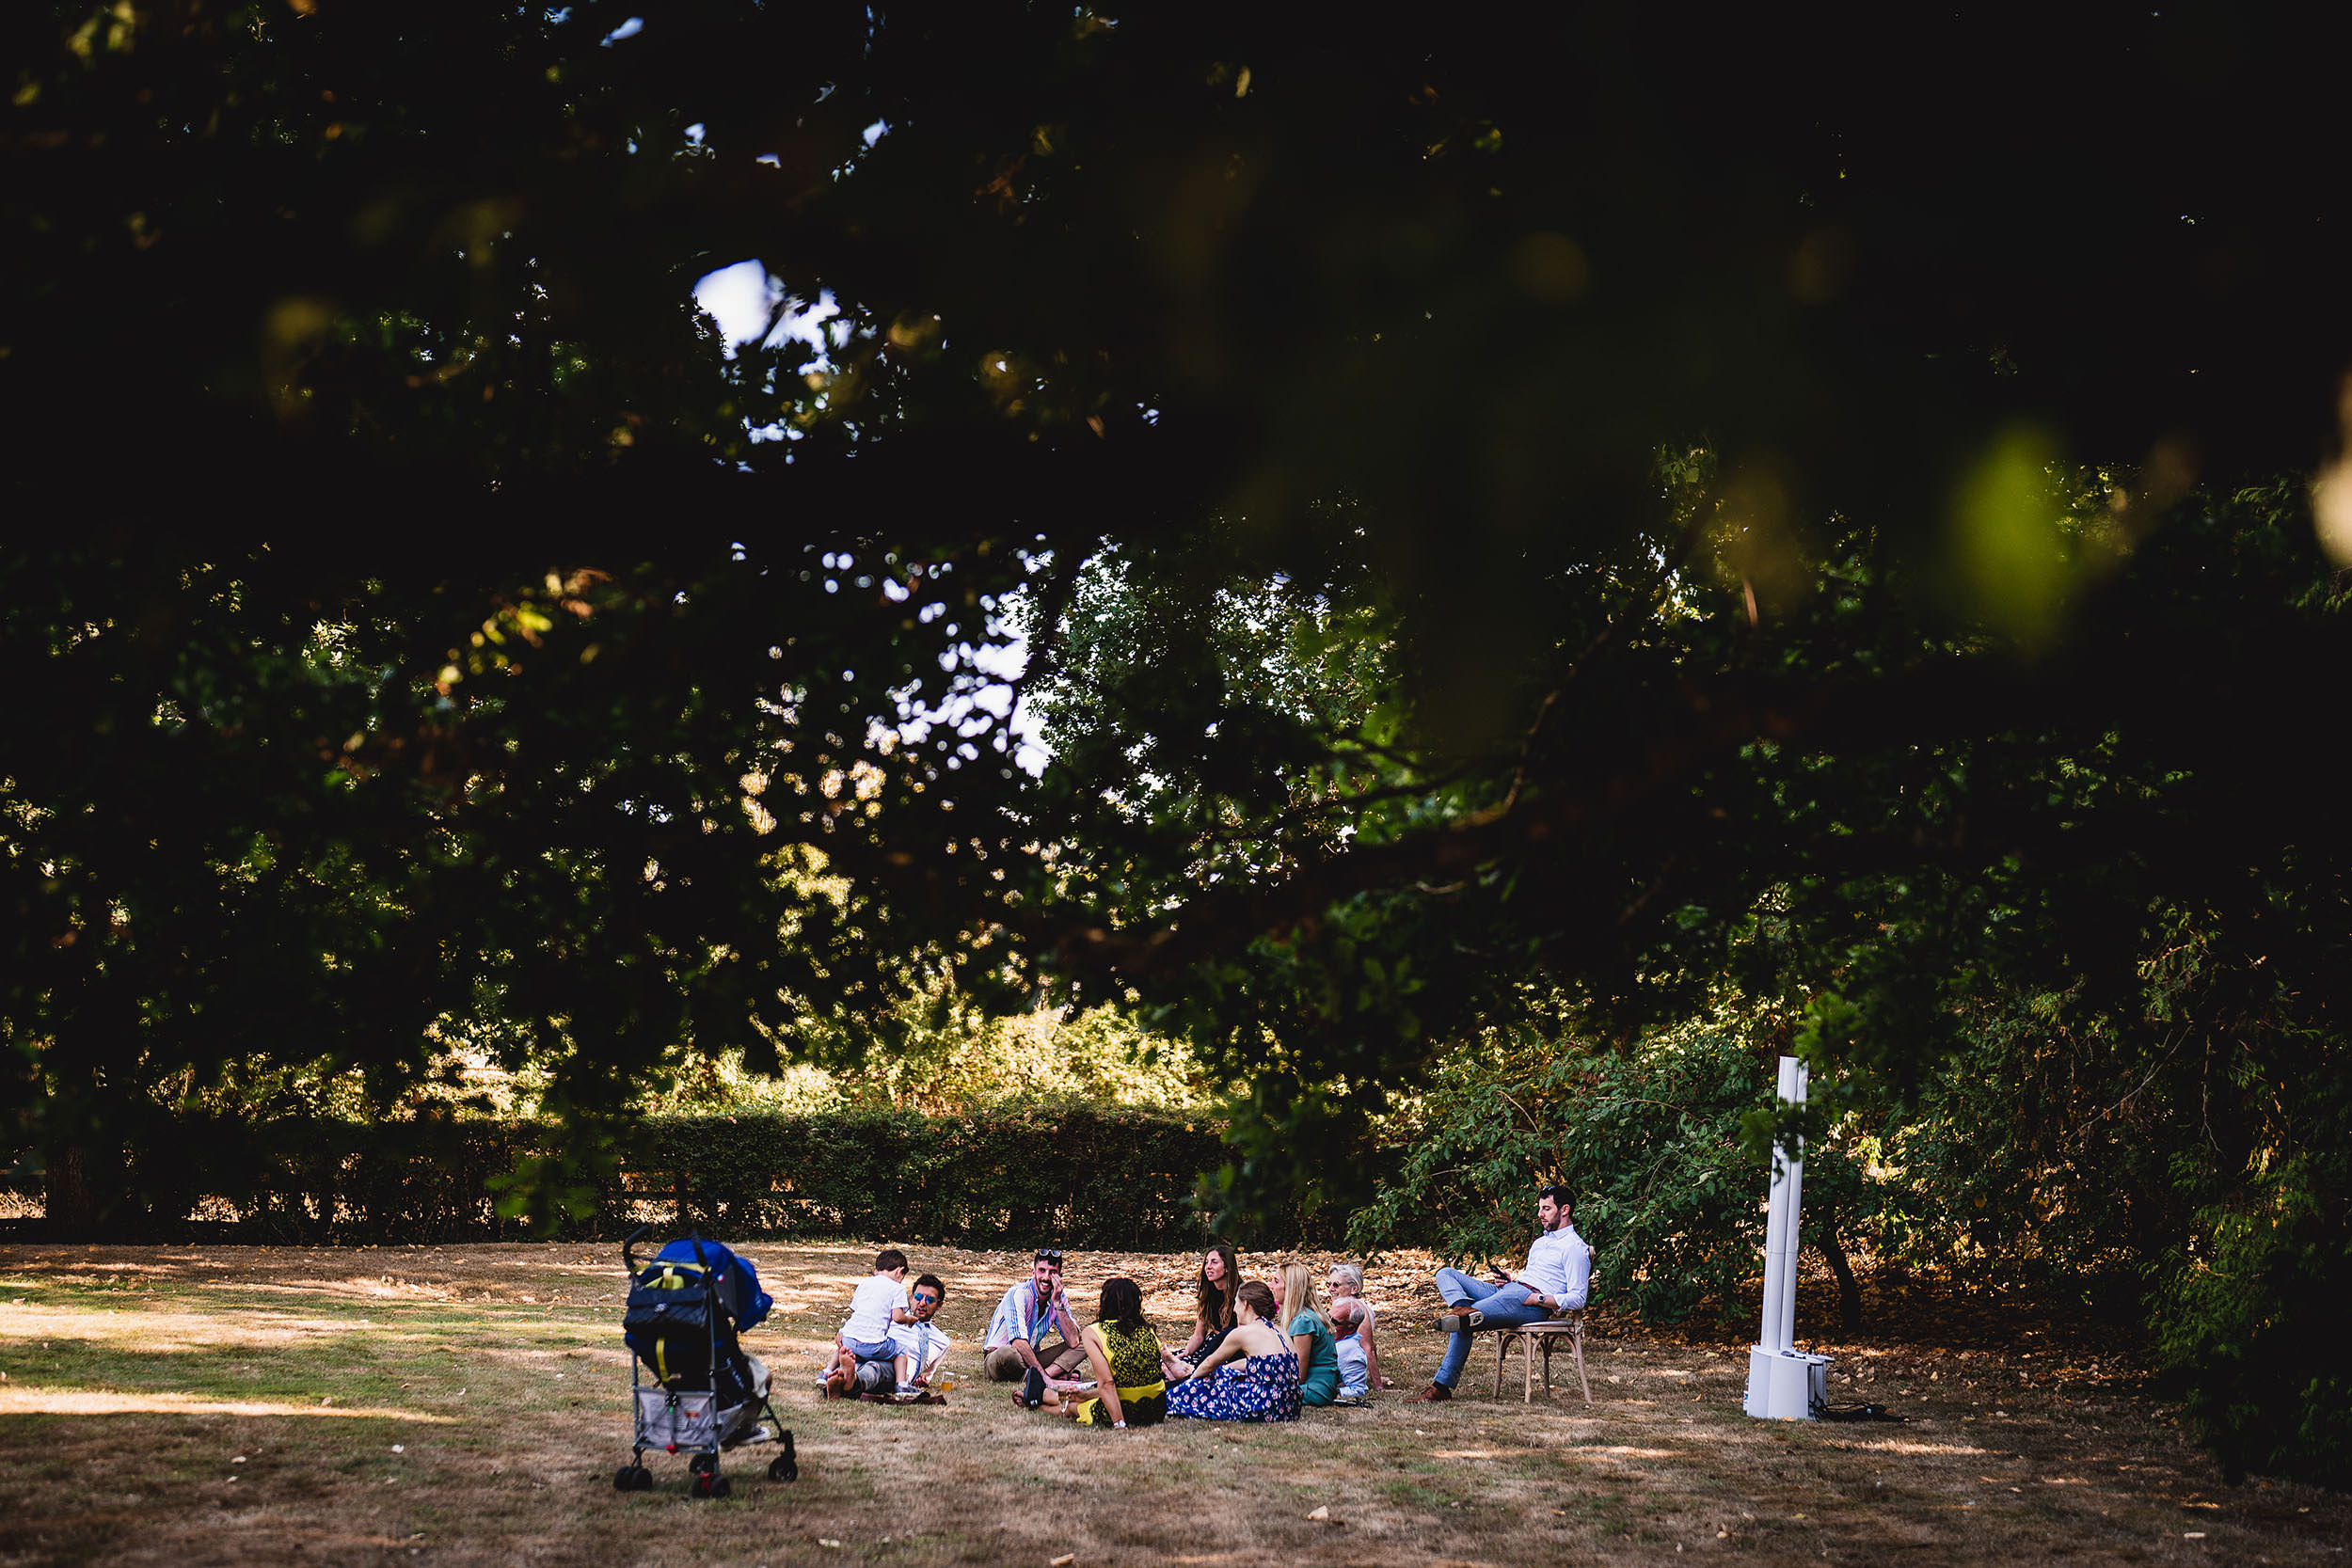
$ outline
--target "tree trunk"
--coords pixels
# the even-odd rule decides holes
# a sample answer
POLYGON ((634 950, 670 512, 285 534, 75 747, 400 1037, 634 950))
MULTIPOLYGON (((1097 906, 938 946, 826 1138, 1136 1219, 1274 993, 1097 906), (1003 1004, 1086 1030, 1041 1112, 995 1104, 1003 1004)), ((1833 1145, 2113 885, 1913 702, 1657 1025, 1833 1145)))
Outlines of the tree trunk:
POLYGON ((87 1179, 84 1152, 80 1145, 59 1143, 49 1148, 44 1180, 44 1203, 47 1231, 52 1238, 81 1238, 94 1229, 99 1218, 87 1179))
POLYGON ((1861 1295, 1856 1279, 1837 1238, 1836 1210, 1831 1208, 1822 1212, 1815 1237, 1815 1243, 1825 1259, 1837 1285, 1839 1321, 1842 1332, 1852 1334, 1861 1330, 1863 1318, 1861 1295))

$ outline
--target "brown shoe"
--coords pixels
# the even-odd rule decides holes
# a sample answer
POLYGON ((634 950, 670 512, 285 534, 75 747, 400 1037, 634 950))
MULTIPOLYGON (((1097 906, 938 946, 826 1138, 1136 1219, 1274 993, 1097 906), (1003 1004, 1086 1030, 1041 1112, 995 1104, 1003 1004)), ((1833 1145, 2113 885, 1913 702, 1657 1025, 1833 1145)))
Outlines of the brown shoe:
POLYGON ((1442 1402, 1451 1401, 1453 1397, 1452 1390, 1445 1386, 1433 1382, 1427 1388, 1410 1398, 1406 1402, 1442 1402))

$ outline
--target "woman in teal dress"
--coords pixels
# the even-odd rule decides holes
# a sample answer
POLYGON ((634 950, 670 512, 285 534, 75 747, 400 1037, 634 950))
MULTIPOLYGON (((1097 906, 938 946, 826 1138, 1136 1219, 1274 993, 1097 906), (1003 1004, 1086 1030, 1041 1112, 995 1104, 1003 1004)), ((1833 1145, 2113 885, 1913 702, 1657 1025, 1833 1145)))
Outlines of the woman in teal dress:
POLYGON ((1336 1338, 1318 1303, 1313 1272, 1302 1261, 1295 1259, 1282 1265, 1280 1316, 1287 1321, 1287 1334, 1300 1369, 1300 1399, 1305 1405, 1327 1406, 1338 1396, 1341 1385, 1336 1338))

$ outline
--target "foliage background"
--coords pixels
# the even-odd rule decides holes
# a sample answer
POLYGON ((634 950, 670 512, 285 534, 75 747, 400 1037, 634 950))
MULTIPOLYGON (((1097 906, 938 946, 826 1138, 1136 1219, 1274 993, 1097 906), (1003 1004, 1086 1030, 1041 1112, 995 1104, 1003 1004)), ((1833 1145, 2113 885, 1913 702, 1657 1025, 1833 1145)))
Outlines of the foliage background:
POLYGON ((535 1234, 612 1241, 643 1223, 667 1228, 694 1223, 722 1237, 843 1237, 947 1242, 978 1247, 1055 1243, 1110 1248, 1186 1247, 1203 1234, 1191 1192, 1198 1173, 1219 1164, 1221 1126, 1206 1117, 1152 1109, 1060 1102, 938 1116, 879 1107, 797 1115, 764 1112, 646 1117, 631 1130, 603 1170, 580 1181, 577 1205, 550 1230, 501 1210, 516 1168, 552 1157, 563 1144, 560 1130, 543 1122, 438 1117, 375 1122, 294 1117, 258 1125, 183 1123, 181 1138, 141 1148, 134 1180, 158 1198, 146 1232, 160 1237, 197 1234, 248 1241, 353 1243, 524 1238, 535 1234))

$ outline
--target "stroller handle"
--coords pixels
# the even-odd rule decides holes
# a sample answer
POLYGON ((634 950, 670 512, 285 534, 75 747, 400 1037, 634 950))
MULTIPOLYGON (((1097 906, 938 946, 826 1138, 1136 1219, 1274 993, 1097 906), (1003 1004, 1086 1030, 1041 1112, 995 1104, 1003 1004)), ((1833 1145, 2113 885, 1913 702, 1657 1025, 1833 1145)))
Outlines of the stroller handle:
POLYGON ((637 1267, 632 1251, 634 1244, 643 1240, 650 1233, 651 1226, 640 1226, 623 1241, 622 1247, 625 1265, 633 1278, 637 1271, 637 1267))

